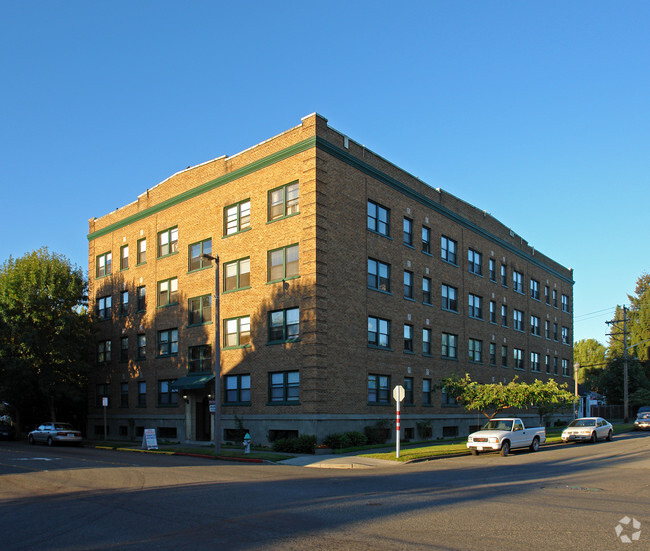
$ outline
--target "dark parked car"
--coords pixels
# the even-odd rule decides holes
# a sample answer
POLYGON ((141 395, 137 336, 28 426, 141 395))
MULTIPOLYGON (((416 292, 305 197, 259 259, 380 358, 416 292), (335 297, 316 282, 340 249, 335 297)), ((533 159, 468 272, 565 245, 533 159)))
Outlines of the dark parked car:
POLYGON ((6 423, 0 423, 0 439, 14 440, 16 436, 15 428, 11 425, 6 423))
POLYGON ((28 440, 31 445, 37 442, 42 442, 50 446, 56 443, 62 443, 79 444, 83 441, 80 431, 76 430, 69 423, 55 422, 50 422, 39 425, 37 429, 29 433, 28 440))

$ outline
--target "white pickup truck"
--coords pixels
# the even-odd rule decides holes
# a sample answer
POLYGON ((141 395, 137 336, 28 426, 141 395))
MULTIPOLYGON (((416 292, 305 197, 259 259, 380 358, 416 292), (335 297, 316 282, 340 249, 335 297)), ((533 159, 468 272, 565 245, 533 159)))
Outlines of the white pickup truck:
POLYGON ((474 456, 483 451, 500 451, 502 456, 507 456, 511 449, 528 447, 533 452, 538 451, 540 445, 546 442, 545 427, 526 428, 522 420, 518 418, 496 418, 487 422, 482 429, 469 435, 467 443, 467 447, 474 456))

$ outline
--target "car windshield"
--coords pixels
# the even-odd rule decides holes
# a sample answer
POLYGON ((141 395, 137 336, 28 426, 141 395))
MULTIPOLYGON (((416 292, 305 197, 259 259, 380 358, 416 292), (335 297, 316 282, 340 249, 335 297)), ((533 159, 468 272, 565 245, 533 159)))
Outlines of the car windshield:
POLYGON ((638 418, 641 419, 650 419, 650 412, 645 412, 647 413, 642 413, 638 414, 638 418))
POLYGON ((68 423, 56 423, 54 427, 56 431, 57 430, 74 430, 72 426, 68 423))
POLYGON ((513 422, 512 420, 492 420, 484 425, 483 430, 499 430, 508 431, 512 430, 512 426, 513 422))
POLYGON ((578 419, 573 421, 569 424, 569 427, 588 427, 595 426, 597 420, 593 419, 578 419))

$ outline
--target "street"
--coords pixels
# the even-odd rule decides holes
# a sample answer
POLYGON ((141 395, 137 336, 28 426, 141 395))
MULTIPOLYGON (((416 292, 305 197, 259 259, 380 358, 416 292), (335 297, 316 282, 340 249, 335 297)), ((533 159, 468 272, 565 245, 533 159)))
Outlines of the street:
POLYGON ((647 434, 631 433, 616 436, 614 442, 545 446, 537 453, 518 452, 504 458, 497 454, 439 459, 420 463, 351 470, 297 467, 284 465, 230 463, 198 458, 82 448, 30 446, 24 443, 0 442, 0 548, 4 551, 24 550, 139 549, 296 550, 397 550, 584 549, 597 550, 650 548, 650 448, 647 434), (629 535, 631 543, 620 541, 629 535))

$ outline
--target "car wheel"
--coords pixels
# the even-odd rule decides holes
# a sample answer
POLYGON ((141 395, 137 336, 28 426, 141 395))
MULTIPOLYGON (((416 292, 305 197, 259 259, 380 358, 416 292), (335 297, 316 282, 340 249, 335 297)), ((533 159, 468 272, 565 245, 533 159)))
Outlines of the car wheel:
POLYGON ((473 456, 477 456, 479 454, 478 450, 474 449, 470 449, 470 451, 473 456))
POLYGON ((29 434, 28 439, 29 444, 34 445, 35 443, 35 441, 32 435, 30 435, 29 434))
POLYGON ((590 442, 592 443, 592 444, 597 442, 597 435, 595 431, 591 434, 590 442))
POLYGON ((501 449, 500 454, 504 457, 508 456, 510 449, 510 442, 506 440, 506 441, 503 442, 501 449))
POLYGON ((538 437, 534 437, 534 438, 530 446, 530 450, 531 452, 535 452, 539 451, 540 442, 538 437))
POLYGON ((48 437, 47 441, 47 445, 51 447, 52 445, 53 447, 53 441, 51 437, 48 437))
POLYGON ((613 439, 613 432, 610 430, 608 433, 607 437, 607 441, 610 441, 610 443, 613 439))

